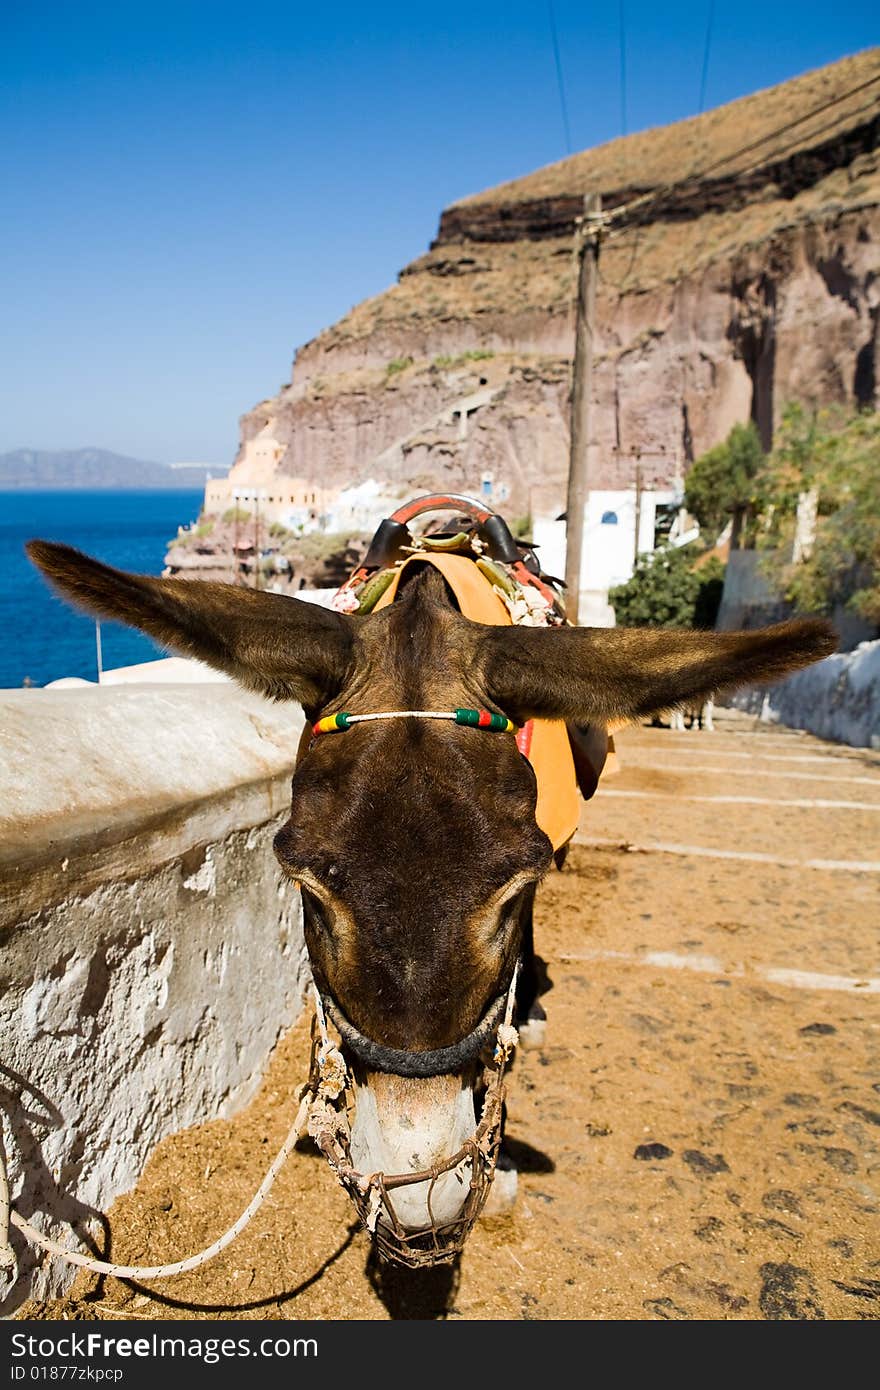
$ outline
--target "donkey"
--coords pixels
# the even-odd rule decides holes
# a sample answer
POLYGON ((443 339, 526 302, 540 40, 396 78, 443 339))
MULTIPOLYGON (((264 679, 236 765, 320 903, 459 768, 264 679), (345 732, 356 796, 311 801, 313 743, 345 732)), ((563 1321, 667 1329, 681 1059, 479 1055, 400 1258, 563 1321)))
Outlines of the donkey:
MULTIPOLYGON (((533 895, 552 862, 552 845, 535 820, 536 777, 513 737, 487 735, 449 720, 387 717, 352 724, 341 736, 315 738, 295 766, 290 817, 273 842, 282 871, 301 888, 306 942, 315 983, 338 1024, 357 1085, 350 1149, 362 1172, 400 1173, 428 1168, 455 1153, 474 1131, 477 1056, 530 941, 533 895)), ((139 627, 165 647, 206 662, 273 700, 298 700, 312 726, 332 716, 476 708, 496 714, 505 728, 543 717, 608 728, 694 703, 745 683, 773 681, 834 651, 832 626, 820 619, 795 620, 747 632, 485 626, 462 616, 440 572, 428 565, 407 565, 394 603, 367 616, 345 615, 290 597, 210 582, 146 577, 114 570, 64 545, 32 540, 28 556, 63 595, 92 614, 139 627)), ((432 1220, 453 1220, 464 1201, 461 1176, 453 1172, 433 1195, 432 1220)), ((407 1230, 425 1227, 425 1199, 404 1188, 396 1213, 407 1230)))

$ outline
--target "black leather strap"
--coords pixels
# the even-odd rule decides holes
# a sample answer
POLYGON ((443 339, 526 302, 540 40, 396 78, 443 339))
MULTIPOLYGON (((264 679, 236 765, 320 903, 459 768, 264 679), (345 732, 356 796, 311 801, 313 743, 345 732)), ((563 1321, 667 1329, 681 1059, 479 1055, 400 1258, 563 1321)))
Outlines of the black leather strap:
POLYGON ((458 1072, 467 1063, 476 1060, 503 1018, 507 995, 506 991, 494 1000, 476 1027, 457 1043, 444 1048, 422 1052, 391 1048, 367 1038, 354 1027, 332 1000, 322 994, 322 1001, 326 1011, 339 1032, 344 1045, 348 1048, 370 1069, 399 1076, 424 1078, 458 1072))

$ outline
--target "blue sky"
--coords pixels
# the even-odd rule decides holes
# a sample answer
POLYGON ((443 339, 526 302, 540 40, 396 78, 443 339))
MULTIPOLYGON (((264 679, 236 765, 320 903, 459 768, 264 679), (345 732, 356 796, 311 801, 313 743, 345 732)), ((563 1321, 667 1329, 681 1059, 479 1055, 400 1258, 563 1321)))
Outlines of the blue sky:
MULTIPOLYGON (((399 268, 428 248, 444 204, 560 158, 568 152, 552 41, 551 12, 556 26, 572 149, 586 148, 621 134, 621 12, 625 37, 626 123, 630 132, 697 113, 710 0, 597 4, 574 0, 409 4, 188 3, 0 0, 0 335, 0 449, 98 446, 160 461, 232 462, 239 415, 287 380, 294 350, 361 300, 393 284, 399 268)), ((714 0, 705 106, 717 105, 880 42, 876 4, 714 0)))

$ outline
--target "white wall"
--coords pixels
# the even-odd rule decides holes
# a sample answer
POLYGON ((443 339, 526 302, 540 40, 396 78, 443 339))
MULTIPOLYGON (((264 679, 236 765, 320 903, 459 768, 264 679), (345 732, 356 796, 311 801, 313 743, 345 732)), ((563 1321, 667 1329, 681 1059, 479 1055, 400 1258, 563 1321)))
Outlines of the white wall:
MULTIPOLYGON (((585 512, 585 529, 581 579, 582 611, 586 600, 587 607, 612 586, 625 582, 632 576, 635 553, 636 502, 635 489, 591 491, 585 512), (616 525, 602 521, 607 513, 617 517, 616 525)), ((549 573, 563 578, 565 572, 566 524, 551 517, 535 517, 533 535, 542 567, 549 573)), ((653 551, 657 506, 674 502, 677 496, 671 491, 645 491, 641 494, 639 508, 639 551, 653 551)))
MULTIPOLYGON (((300 1012, 306 967, 298 894, 281 874, 272 851, 272 836, 284 821, 302 715, 293 705, 272 705, 229 684, 97 687, 0 692, 0 1108, 15 1209, 63 1242, 70 1226, 100 1238, 99 1214, 136 1181, 152 1149, 167 1133, 239 1109, 255 1091, 272 1046, 300 1012)), ((38 1299, 62 1290, 73 1274, 58 1260, 43 1261, 13 1232, 23 1277, 0 1311, 9 1314, 32 1292, 38 1299)), ((157 1263, 183 1252, 161 1251, 154 1251, 157 1263)))
POLYGON ((835 654, 789 677, 768 690, 754 689, 743 691, 730 700, 737 707, 762 714, 766 720, 805 730, 822 738, 856 747, 880 749, 880 640, 861 643, 854 651, 835 654))

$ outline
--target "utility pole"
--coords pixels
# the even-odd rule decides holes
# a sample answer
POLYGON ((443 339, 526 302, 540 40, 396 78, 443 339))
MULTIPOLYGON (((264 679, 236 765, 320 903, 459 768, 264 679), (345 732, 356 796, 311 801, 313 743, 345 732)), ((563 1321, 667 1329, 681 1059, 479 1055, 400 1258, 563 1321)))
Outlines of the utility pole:
POLYGON ((237 585, 240 581, 239 560, 239 511, 240 491, 236 489, 232 493, 234 505, 234 522, 233 557, 233 583, 237 585))
POLYGON ((634 569, 637 565, 640 547, 639 542, 641 515, 642 476, 641 471, 640 455, 637 455, 635 474, 635 505, 634 509, 635 517, 634 552, 634 569))
POLYGON ((577 624, 578 618, 586 509, 590 489, 589 458, 594 326, 600 233, 602 218, 600 193, 590 193, 584 197, 584 214, 577 224, 580 243, 575 349, 571 409, 571 440, 567 500, 565 581, 567 614, 572 623, 577 624))
POLYGON ((254 588, 260 590, 260 572, 259 568, 260 552, 260 490, 258 487, 255 492, 254 532, 254 588))

